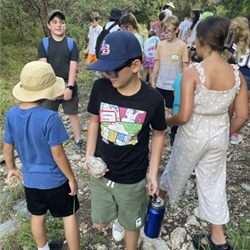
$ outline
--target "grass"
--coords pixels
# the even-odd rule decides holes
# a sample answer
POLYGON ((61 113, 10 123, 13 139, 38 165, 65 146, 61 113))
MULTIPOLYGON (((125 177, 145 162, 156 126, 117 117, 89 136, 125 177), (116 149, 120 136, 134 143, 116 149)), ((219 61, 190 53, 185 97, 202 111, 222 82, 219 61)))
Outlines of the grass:
MULTIPOLYGON (((19 215, 18 219, 19 221, 17 229, 14 234, 9 234, 2 239, 4 241, 3 244, 3 249, 7 250, 11 250, 15 249, 16 250, 23 249, 28 250, 32 250, 36 249, 37 246, 31 231, 30 220, 31 219, 27 219, 21 218, 19 215)), ((65 239, 64 235, 63 222, 61 219, 52 217, 53 216, 47 216, 45 222, 47 234, 47 237, 48 241, 52 241, 58 239, 65 239)))
POLYGON ((232 218, 230 222, 226 225, 225 230, 225 234, 227 235, 227 239, 230 244, 234 246, 235 249, 245 250, 249 250, 250 248, 250 217, 249 215, 247 219, 247 217, 243 218, 242 216, 239 221, 238 223, 236 219, 237 218, 232 218))
POLYGON ((1 213, 0 223, 2 223, 4 222, 6 217, 8 218, 10 212, 10 208, 11 208, 18 202, 16 201, 21 201, 21 199, 24 199, 24 189, 23 185, 19 185, 19 186, 14 189, 15 188, 10 188, 9 186, 5 189, 3 193, 4 197, 1 201, 0 205, 0 209, 1 213))

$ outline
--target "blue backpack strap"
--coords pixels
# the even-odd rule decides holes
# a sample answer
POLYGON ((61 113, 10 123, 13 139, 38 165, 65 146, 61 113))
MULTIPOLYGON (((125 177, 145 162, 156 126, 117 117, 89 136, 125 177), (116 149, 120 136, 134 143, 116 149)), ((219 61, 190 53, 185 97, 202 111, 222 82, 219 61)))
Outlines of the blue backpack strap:
POLYGON ((72 52, 73 48, 73 39, 68 37, 67 37, 67 41, 68 47, 70 52, 72 52))
POLYGON ((47 56, 48 47, 49 39, 50 38, 47 38, 49 37, 45 38, 41 41, 43 41, 43 45, 47 56))
MULTIPOLYGON (((49 37, 45 38, 41 41, 43 41, 43 45, 47 56, 48 47, 49 43, 49 38, 47 38, 49 37)), ((72 52, 73 48, 73 39, 68 37, 67 38, 67 44, 70 52, 72 52)))

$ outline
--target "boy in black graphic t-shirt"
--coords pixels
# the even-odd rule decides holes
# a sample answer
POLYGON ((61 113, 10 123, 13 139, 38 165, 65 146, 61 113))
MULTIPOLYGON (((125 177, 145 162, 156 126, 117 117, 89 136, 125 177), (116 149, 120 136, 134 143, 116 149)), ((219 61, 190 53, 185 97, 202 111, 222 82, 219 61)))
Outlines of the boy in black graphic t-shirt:
MULTIPOLYGON (((144 226, 146 209, 146 187, 145 179, 148 165, 147 188, 151 196, 159 191, 157 174, 164 141, 164 132, 166 128, 163 99, 159 93, 138 78, 137 73, 140 69, 141 65, 142 54, 139 42, 133 34, 127 31, 115 31, 106 37, 100 49, 100 59, 86 69, 100 71, 105 77, 96 81, 93 87, 88 108, 91 114, 88 131, 86 159, 91 156, 101 157, 108 166, 108 170, 105 174, 98 176, 91 176, 91 186, 92 220, 95 227, 103 227, 117 218, 121 226, 125 228, 126 238, 126 249, 136 249, 139 235, 139 229, 144 226), (150 124, 153 129, 150 163, 148 162, 149 128, 150 124)), ((117 234, 122 233, 123 228, 120 228, 117 219, 113 226, 113 235, 116 240, 121 240, 117 234)), ((86 162, 83 168, 88 169, 86 162)))

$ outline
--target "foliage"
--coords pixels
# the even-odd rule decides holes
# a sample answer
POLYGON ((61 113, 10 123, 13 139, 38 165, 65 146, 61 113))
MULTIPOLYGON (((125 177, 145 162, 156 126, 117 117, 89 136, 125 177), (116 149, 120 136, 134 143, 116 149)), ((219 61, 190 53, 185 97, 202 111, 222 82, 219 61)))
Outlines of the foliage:
MULTIPOLYGON (((19 217, 18 220, 19 220, 19 224, 17 229, 14 234, 9 234, 5 237, 4 242, 4 249, 7 250, 20 249, 24 249, 31 250, 36 249, 37 246, 31 231, 30 219, 26 219, 19 217)), ((52 241, 58 238, 64 238, 63 222, 62 220, 58 218, 54 218, 51 216, 47 216, 45 222, 46 229, 47 233, 48 241, 52 241)))
POLYGON ((250 232, 250 225, 249 220, 250 222, 250 217, 244 217, 246 218, 241 217, 240 220, 240 222, 238 224, 235 218, 234 219, 233 217, 228 225, 226 225, 226 235, 228 236, 228 240, 233 246, 234 244, 234 249, 238 249, 245 250, 249 249, 250 241, 250 236, 249 238, 250 232))
POLYGON ((240 15, 242 16, 246 16, 250 14, 250 7, 249 0, 233 0, 235 1, 227 0, 219 0, 217 4, 217 10, 218 14, 225 16, 229 18, 233 18, 240 15))

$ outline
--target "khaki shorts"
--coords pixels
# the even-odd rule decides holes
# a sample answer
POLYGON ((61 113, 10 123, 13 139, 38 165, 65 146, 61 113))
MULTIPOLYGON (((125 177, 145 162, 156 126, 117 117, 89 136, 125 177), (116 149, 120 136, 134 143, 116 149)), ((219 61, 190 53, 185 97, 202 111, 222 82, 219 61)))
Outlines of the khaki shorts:
POLYGON ((112 221, 117 218, 121 226, 128 230, 133 231, 138 230, 143 227, 145 223, 146 211, 146 184, 145 179, 137 183, 133 184, 124 184, 111 182, 111 181, 104 177, 97 179, 91 175, 91 200, 92 214, 91 214, 93 223, 98 224, 106 224, 112 221))

